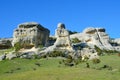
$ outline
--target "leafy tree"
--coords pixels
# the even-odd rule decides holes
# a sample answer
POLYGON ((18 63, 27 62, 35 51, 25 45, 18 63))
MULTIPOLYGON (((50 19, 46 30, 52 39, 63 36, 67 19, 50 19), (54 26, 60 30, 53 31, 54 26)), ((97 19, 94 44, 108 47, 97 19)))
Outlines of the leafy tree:
POLYGON ((15 42, 14 48, 16 52, 19 51, 22 47, 20 43, 21 42, 17 42, 16 44, 15 42))

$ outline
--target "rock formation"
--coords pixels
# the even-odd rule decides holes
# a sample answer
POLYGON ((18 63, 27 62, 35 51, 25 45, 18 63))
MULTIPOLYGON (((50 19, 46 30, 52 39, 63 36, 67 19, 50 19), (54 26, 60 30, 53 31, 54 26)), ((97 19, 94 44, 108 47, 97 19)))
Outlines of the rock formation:
POLYGON ((50 46, 43 51, 43 52, 47 52, 45 53, 50 52, 56 50, 65 50, 72 51, 73 50, 70 39, 69 31, 65 29, 65 25, 63 23, 59 23, 56 30, 55 31, 56 40, 54 44, 51 46, 50 46))
POLYGON ((120 51, 120 38, 115 38, 117 39, 113 39, 112 38, 111 43, 115 50, 120 51))
POLYGON ((77 38, 83 42, 88 44, 89 46, 93 48, 94 46, 95 45, 102 49, 110 50, 114 50, 114 49, 110 43, 110 38, 108 34, 106 33, 104 28, 96 28, 90 27, 92 28, 87 28, 82 32, 84 33, 79 33, 71 35, 70 38, 72 39, 73 38, 77 38))
POLYGON ((68 49, 72 49, 70 40, 69 31, 68 32, 65 28, 65 25, 63 23, 59 23, 55 32, 57 33, 55 34, 57 39, 55 43, 54 42, 54 46, 57 46, 55 47, 66 49, 64 48, 68 49))
POLYGON ((45 46, 49 37, 49 35, 50 31, 42 26, 42 25, 39 24, 34 22, 27 22, 29 23, 24 23, 19 25, 18 28, 14 30, 13 39, 12 43, 13 47, 17 42, 21 42, 19 43, 25 48, 39 47, 37 46, 40 45, 44 45, 45 46))
POLYGON ((0 39, 0 49, 7 49, 13 46, 12 45, 11 43, 12 39, 0 39))

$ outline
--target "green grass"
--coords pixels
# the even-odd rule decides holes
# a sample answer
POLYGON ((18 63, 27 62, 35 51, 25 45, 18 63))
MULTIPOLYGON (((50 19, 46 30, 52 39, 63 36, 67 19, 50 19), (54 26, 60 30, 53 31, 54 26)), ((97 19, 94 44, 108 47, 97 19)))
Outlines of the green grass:
POLYGON ((66 66, 62 64, 58 64, 60 63, 58 62, 62 60, 59 58, 49 58, 48 60, 46 59, 30 59, 32 60, 26 59, 19 59, 9 60, 1 61, 0 64, 0 80, 120 80, 120 57, 119 57, 115 54, 116 55, 111 55, 101 56, 101 63, 97 64, 93 64, 92 61, 87 62, 90 64, 90 68, 86 68, 86 63, 81 63, 78 65, 71 67, 66 66), (110 70, 107 68, 99 70, 103 65, 107 65, 113 68, 110 70), (39 66, 35 65, 35 63, 39 63, 41 65, 39 66))
POLYGON ((0 50, 0 55, 5 54, 3 53, 8 53, 14 50, 13 46, 12 48, 6 49, 4 49, 0 50))

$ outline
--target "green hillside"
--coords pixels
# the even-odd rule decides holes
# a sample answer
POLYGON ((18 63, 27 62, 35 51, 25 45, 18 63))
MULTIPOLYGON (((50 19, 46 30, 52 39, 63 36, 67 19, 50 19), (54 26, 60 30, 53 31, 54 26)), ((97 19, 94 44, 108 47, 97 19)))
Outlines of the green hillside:
POLYGON ((0 62, 0 80, 120 80, 120 57, 116 54, 112 55, 110 55, 102 56, 100 58, 101 62, 98 64, 94 64, 90 61, 88 61, 90 68, 86 68, 86 62, 82 63, 79 64, 71 67, 69 66, 65 66, 64 64, 60 64, 60 61, 62 61, 62 58, 57 58, 39 59, 20 59, 8 60, 4 60, 0 62))

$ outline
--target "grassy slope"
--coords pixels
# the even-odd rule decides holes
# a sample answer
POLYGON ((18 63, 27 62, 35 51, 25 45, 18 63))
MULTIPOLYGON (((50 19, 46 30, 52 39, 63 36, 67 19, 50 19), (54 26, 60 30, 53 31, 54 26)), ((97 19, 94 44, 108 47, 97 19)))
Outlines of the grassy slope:
POLYGON ((33 60, 23 59, 18 59, 2 61, 0 63, 0 80, 120 80, 120 76, 119 78, 120 72, 120 57, 119 57, 116 55, 111 55, 109 56, 101 56, 101 63, 99 64, 94 64, 91 62, 89 62, 90 66, 90 68, 86 68, 85 66, 87 65, 84 63, 82 63, 76 66, 72 67, 67 67, 61 64, 59 64, 60 59, 55 58, 47 60, 48 59, 37 59, 33 60), (106 64, 110 66, 114 69, 112 70, 104 69, 100 70, 92 69, 95 68, 99 68, 106 64), (40 67, 34 64, 36 63, 40 63, 41 65, 40 67))

